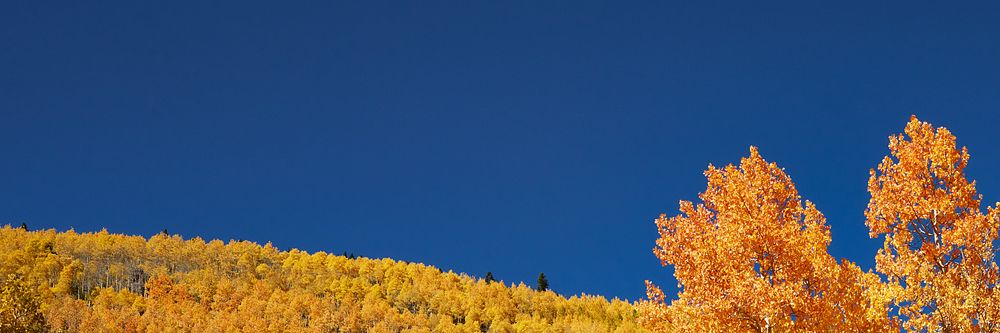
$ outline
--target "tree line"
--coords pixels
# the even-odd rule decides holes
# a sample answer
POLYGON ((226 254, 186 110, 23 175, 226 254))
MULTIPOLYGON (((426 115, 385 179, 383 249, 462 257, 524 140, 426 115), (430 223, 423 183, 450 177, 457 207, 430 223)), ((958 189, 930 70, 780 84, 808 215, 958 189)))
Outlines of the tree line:
POLYGON ((281 251, 269 244, 262 245, 245 241, 205 241, 198 237, 187 239, 164 232, 148 238, 109 233, 105 230, 94 233, 61 232, 4 226, 0 231, 0 332, 431 332, 532 332, 555 331, 592 332, 642 332, 635 321, 637 313, 629 302, 588 295, 564 297, 541 288, 490 279, 482 279, 417 263, 293 250, 281 251))
POLYGON ((778 164, 765 160, 755 146, 737 165, 711 166, 703 173, 708 183, 696 202, 680 201, 680 214, 655 219, 658 235, 653 252, 663 265, 672 265, 681 291, 672 300, 656 285, 646 281, 647 299, 634 303, 585 295, 565 298, 548 290, 548 278, 540 273, 535 287, 498 282, 490 271, 481 279, 420 264, 381 259, 277 249, 251 242, 186 239, 165 232, 149 238, 111 234, 27 230, 27 226, 0 228, 0 331, 107 332, 190 332, 219 331, 296 332, 756 332, 1000 332, 1000 294, 996 289, 1000 276, 995 257, 1000 219, 998 204, 983 209, 982 196, 965 173, 970 157, 951 132, 912 117, 901 134, 889 136, 889 153, 870 172, 867 187, 870 197, 864 214, 870 237, 883 240, 874 270, 863 270, 855 263, 829 255, 830 228, 818 205, 802 198, 792 180, 778 164))

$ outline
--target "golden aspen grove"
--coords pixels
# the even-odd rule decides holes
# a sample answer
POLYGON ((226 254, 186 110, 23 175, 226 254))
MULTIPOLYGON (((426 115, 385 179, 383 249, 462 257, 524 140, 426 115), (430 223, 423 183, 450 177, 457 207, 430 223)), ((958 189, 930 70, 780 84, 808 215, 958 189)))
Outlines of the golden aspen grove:
POLYGON ((801 196, 789 175, 776 163, 767 161, 755 146, 737 165, 711 166, 704 172, 708 184, 696 202, 681 201, 679 215, 662 215, 654 221, 658 235, 653 252, 663 265, 672 265, 680 290, 675 300, 646 280, 647 299, 635 302, 585 295, 566 297, 540 288, 460 274, 417 263, 287 250, 250 242, 189 239, 163 233, 149 237, 48 230, 33 231, 9 226, 0 227, 0 332, 862 332, 999 332, 1000 328, 1000 293, 995 290, 1000 274, 995 260, 1000 214, 996 207, 982 208, 982 196, 964 173, 971 156, 949 131, 911 117, 902 134, 889 137, 889 154, 871 171, 867 186, 870 199, 864 214, 870 237, 885 239, 873 270, 866 271, 851 261, 835 258, 827 251, 831 241, 830 227, 819 207, 801 196))
POLYGON ((586 295, 565 298, 550 291, 541 292, 527 286, 490 282, 424 265, 387 259, 351 258, 323 253, 308 253, 296 250, 280 251, 271 246, 242 241, 221 242, 161 234, 148 238, 100 232, 88 233, 25 230, 8 226, 0 228, 0 272, 22 288, 15 299, 24 304, 10 304, 6 286, 0 312, 0 332, 295 332, 642 332, 635 323, 635 310, 627 302, 586 295), (10 310, 33 315, 36 320, 13 319, 10 310), (18 324, 25 329, 6 329, 18 324))

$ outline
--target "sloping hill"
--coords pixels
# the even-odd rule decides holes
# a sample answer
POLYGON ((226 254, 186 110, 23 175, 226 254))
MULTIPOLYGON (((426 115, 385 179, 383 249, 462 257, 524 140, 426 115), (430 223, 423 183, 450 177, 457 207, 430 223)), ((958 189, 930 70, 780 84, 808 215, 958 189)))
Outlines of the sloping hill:
POLYGON ((467 275, 441 271, 435 267, 386 259, 352 258, 318 252, 280 251, 269 244, 263 246, 250 242, 189 239, 161 234, 148 238, 103 232, 91 233, 31 231, 7 226, 0 228, 0 280, 27 285, 41 303, 40 309, 51 332, 454 332, 637 332, 635 308, 627 302, 586 295, 565 298, 550 291, 539 292, 522 284, 491 283, 467 275))

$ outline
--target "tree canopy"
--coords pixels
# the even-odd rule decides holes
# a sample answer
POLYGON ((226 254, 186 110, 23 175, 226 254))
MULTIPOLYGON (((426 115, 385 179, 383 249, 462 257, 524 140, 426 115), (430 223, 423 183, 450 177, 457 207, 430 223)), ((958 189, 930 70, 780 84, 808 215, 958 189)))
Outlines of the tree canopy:
POLYGON ((719 168, 710 165, 705 172, 707 186, 695 202, 680 201, 680 214, 672 217, 662 214, 655 222, 659 235, 653 252, 663 265, 672 265, 681 290, 676 300, 668 301, 661 289, 647 281, 647 300, 637 303, 640 324, 657 332, 690 331, 812 332, 825 331, 995 332, 1000 331, 1000 297, 995 290, 999 274, 994 258, 1000 215, 995 207, 981 209, 982 198, 964 172, 970 157, 966 148, 959 149, 951 132, 911 117, 903 133, 889 137, 889 153, 872 172, 867 186, 871 196, 865 215, 871 238, 884 237, 884 247, 875 254, 877 272, 865 272, 848 260, 835 261, 826 250, 831 240, 825 217, 814 204, 801 198, 789 176, 775 163, 766 161, 755 146, 739 164, 719 168))
POLYGON ((10 274, 4 278, 0 278, 0 332, 21 332, 26 333, 43 332, 47 332, 46 322, 40 310, 41 303, 38 297, 33 290, 29 286, 25 284, 20 276, 16 274, 10 274))
MULTIPOLYGON (((49 327, 54 332, 433 332, 640 332, 632 305, 622 300, 586 295, 564 297, 550 291, 541 292, 523 283, 491 282, 425 265, 385 259, 341 256, 321 252, 311 253, 295 250, 281 251, 269 244, 261 245, 244 241, 205 241, 198 237, 185 239, 175 234, 158 233, 148 238, 115 234, 104 231, 95 233, 59 232, 52 230, 28 231, 7 226, 0 228, 0 276, 19 275, 22 282, 11 287, 4 283, 0 323, 5 326, 8 303, 23 314, 34 308, 40 314, 30 318, 49 327)), ((1 325, 0 332, 20 332, 24 330, 8 330, 1 325)))

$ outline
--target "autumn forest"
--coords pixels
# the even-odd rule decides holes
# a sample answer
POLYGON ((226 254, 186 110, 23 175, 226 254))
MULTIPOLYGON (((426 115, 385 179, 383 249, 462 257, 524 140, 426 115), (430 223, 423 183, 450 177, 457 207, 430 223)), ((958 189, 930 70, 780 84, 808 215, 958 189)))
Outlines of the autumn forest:
POLYGON ((964 174, 971 156, 950 131, 912 117, 901 133, 889 137, 888 154, 871 169, 867 185, 870 198, 864 214, 870 237, 884 241, 871 270, 828 253, 832 235, 821 208, 801 196, 786 171, 753 146, 737 165, 711 166, 703 173, 708 183, 696 202, 681 201, 678 215, 662 214, 650 226, 652 254, 665 266, 672 266, 681 292, 671 296, 646 280, 647 299, 631 301, 588 295, 564 296, 542 287, 447 271, 418 263, 276 248, 245 241, 204 240, 163 233, 148 237, 99 232, 40 230, 8 225, 0 228, 0 332, 874 332, 1000 332, 1000 293, 996 289, 1000 274, 995 258, 1000 213, 996 204, 986 208, 975 183, 964 174))

